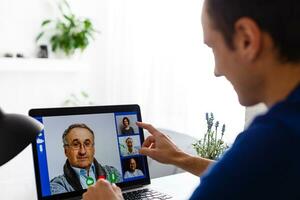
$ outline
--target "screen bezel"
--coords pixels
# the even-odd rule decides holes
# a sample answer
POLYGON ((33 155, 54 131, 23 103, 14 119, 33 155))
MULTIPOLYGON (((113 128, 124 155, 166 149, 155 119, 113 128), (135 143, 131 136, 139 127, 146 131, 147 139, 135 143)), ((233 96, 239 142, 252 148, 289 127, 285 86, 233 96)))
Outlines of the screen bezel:
MULTIPOLYGON (((132 104, 128 105, 118 105, 96 106, 72 107, 43 108, 37 108, 29 110, 29 116, 33 117, 42 117, 57 116, 70 115, 93 114, 111 113, 126 112, 137 112, 137 121, 142 121, 140 107, 136 104, 132 104)), ((47 200, 67 198, 79 196, 83 194, 87 190, 85 189, 78 191, 70 192, 68 193, 56 194, 49 196, 42 196, 41 180, 37 152, 37 142, 35 139, 32 143, 33 156, 35 173, 35 177, 37 189, 37 195, 39 200, 47 200)), ((140 157, 145 166, 144 165, 145 173, 145 177, 141 179, 135 180, 128 182, 116 183, 122 189, 131 188, 137 186, 147 185, 150 184, 150 178, 148 164, 146 155, 140 157)), ((142 128, 139 128, 141 143, 143 143, 144 139, 144 133, 142 128)))

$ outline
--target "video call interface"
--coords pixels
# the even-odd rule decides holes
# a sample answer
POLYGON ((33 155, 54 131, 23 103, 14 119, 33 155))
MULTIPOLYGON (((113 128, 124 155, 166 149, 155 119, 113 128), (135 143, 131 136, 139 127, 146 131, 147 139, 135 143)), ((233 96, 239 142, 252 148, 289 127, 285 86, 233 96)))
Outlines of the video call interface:
POLYGON ((138 154, 141 147, 141 135, 136 124, 137 118, 137 113, 133 112, 124 112, 120 113, 109 113, 59 116, 48 116, 34 117, 44 125, 43 131, 38 135, 36 145, 42 193, 42 196, 50 196, 56 194, 66 193, 85 189, 94 184, 100 178, 105 179, 112 183, 120 183, 133 181, 145 178, 147 176, 142 155, 138 154))

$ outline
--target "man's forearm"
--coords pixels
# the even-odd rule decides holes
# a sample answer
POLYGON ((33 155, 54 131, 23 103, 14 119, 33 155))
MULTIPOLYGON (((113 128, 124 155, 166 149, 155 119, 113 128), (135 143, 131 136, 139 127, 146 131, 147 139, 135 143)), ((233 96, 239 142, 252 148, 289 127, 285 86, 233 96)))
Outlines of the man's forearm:
POLYGON ((183 152, 179 152, 175 159, 173 164, 180 168, 197 176, 199 176, 203 174, 205 172, 209 165, 211 165, 215 161, 191 155, 183 152))

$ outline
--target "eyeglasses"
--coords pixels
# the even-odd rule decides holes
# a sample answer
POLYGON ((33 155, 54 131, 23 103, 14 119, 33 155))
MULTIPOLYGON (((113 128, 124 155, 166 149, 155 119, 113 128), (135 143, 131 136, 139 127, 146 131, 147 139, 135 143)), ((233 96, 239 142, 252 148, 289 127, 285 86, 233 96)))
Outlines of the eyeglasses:
POLYGON ((78 142, 70 144, 66 144, 63 146, 67 146, 75 150, 78 150, 82 148, 89 149, 91 149, 94 145, 94 143, 90 142, 84 142, 83 144, 78 142))

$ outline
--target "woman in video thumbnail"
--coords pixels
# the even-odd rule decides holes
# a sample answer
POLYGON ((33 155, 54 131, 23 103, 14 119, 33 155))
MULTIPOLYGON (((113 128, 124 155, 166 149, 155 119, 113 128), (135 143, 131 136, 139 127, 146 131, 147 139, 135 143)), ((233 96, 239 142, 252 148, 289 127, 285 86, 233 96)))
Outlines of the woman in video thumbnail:
POLYGON ((130 121, 128 117, 124 117, 122 120, 123 128, 122 126, 121 133, 124 134, 134 134, 134 130, 133 129, 130 125, 130 121))

